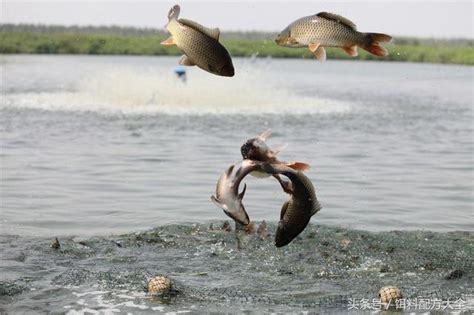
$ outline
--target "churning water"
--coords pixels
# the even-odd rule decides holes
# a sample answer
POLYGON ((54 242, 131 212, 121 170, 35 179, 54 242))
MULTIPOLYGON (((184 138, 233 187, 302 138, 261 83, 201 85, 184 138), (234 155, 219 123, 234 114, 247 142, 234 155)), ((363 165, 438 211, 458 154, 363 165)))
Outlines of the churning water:
MULTIPOLYGON (((234 310, 298 311, 305 305, 330 305, 331 299, 346 301, 348 295, 370 298, 375 289, 390 280, 412 295, 436 291, 439 286, 455 287, 439 296, 465 297, 473 292, 472 275, 474 210, 473 127, 473 67, 381 62, 248 59, 235 59, 237 72, 234 78, 216 77, 191 67, 185 84, 173 76, 177 58, 149 57, 2 56, 1 145, 2 152, 1 197, 2 302, 8 310, 27 311, 37 307, 43 311, 118 310, 136 312, 186 310, 228 310, 229 305, 234 310), (289 147, 279 155, 282 160, 300 160, 313 166, 306 174, 313 182, 323 208, 311 221, 324 226, 312 226, 284 250, 274 250, 271 240, 249 240, 243 253, 235 250, 235 239, 223 232, 208 229, 209 222, 227 218, 208 200, 222 171, 240 159, 240 144, 267 129, 273 129, 272 148, 287 143, 289 147), (181 300, 149 301, 141 288, 147 277, 157 272, 173 276, 187 292, 181 300), (465 276, 453 285, 439 280, 454 269, 463 270, 465 276), (53 235, 65 240, 61 252, 51 250, 48 244, 53 235), (412 254, 412 258, 402 262, 402 255, 412 254)), ((269 220, 271 235, 285 197, 275 180, 250 178, 244 202, 252 220, 269 220)))

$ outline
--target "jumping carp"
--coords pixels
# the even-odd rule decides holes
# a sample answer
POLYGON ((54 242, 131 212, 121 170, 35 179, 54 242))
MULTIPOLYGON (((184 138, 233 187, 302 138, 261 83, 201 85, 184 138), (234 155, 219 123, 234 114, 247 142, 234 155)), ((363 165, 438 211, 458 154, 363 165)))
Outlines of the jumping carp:
MULTIPOLYGON (((266 143, 266 140, 270 137, 271 133, 269 129, 258 136, 254 138, 248 139, 241 147, 241 154, 243 159, 247 159, 264 162, 272 164, 280 164, 285 165, 293 169, 301 171, 306 171, 311 167, 307 164, 302 162, 285 162, 277 160, 277 154, 284 149, 285 145, 281 147, 276 151, 271 150, 266 143)), ((271 175, 277 179, 285 192, 290 193, 290 187, 288 187, 288 183, 282 180, 278 174, 270 174, 270 173, 254 171, 250 174, 256 177, 263 178, 267 177, 271 175)))
POLYGON ((275 247, 281 247, 287 245, 306 228, 312 216, 320 210, 321 206, 316 197, 314 188, 310 180, 301 172, 293 169, 283 164, 272 164, 250 160, 245 160, 235 165, 230 166, 221 176, 218 181, 216 188, 216 195, 211 196, 211 200, 219 207, 223 209, 225 213, 235 221, 243 225, 247 225, 251 222, 242 202, 246 189, 246 184, 240 194, 239 191, 239 186, 244 177, 253 171, 257 171, 272 174, 281 174, 288 178, 291 182, 290 199, 283 204, 280 215, 280 219, 275 237, 275 247))
POLYGON ((311 217, 321 209, 321 206, 317 199, 314 187, 309 179, 303 173, 281 164, 265 164, 263 170, 269 173, 279 173, 289 178, 291 182, 292 192, 288 201, 284 203, 281 210, 280 217, 275 237, 275 247, 281 247, 287 245, 305 229, 309 222, 311 217))
POLYGON ((357 46, 377 56, 385 56, 388 54, 387 50, 380 45, 381 42, 390 42, 392 37, 388 35, 379 33, 365 33, 357 31, 354 23, 346 18, 332 13, 322 12, 317 14, 301 18, 295 21, 285 28, 277 37, 275 41, 279 46, 294 47, 308 47, 318 60, 323 61, 326 59, 326 53, 324 47, 341 47, 349 56, 354 57, 358 55, 357 46))
POLYGON ((230 56, 227 50, 219 42, 220 30, 217 28, 211 29, 192 21, 184 19, 178 19, 180 11, 179 5, 175 5, 171 9, 168 14, 169 21, 165 27, 173 35, 160 44, 168 46, 175 45, 184 53, 179 63, 185 66, 192 66, 196 65, 200 68, 215 75, 231 77, 234 76, 234 67, 230 56))
POLYGON ((243 189, 239 194, 239 186, 244 177, 248 174, 253 171, 261 170, 262 164, 261 162, 249 160, 244 160, 237 164, 230 166, 220 177, 217 183, 215 196, 211 196, 211 200, 220 208, 222 208, 225 213, 235 221, 246 226, 250 223, 249 217, 242 202, 246 189, 246 183, 243 189))

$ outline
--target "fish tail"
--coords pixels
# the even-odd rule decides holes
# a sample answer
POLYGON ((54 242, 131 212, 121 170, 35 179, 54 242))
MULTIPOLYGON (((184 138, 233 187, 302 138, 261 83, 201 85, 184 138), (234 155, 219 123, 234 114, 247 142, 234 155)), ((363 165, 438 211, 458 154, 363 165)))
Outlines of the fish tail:
POLYGON ((270 137, 272 133, 271 129, 267 129, 258 136, 259 137, 264 141, 265 141, 270 137))
POLYGON ((307 164, 302 162, 293 161, 293 162, 286 163, 286 167, 287 166, 295 170, 300 171, 305 171, 309 169, 310 167, 311 166, 307 164))
POLYGON ((382 42, 389 42, 393 39, 390 35, 378 33, 367 33, 365 34, 367 39, 366 43, 362 48, 367 51, 374 55, 383 57, 388 55, 388 51, 383 47, 379 44, 382 42))
POLYGON ((170 10, 168 14, 168 18, 169 20, 176 19, 178 18, 180 11, 180 6, 178 5, 174 5, 170 10))

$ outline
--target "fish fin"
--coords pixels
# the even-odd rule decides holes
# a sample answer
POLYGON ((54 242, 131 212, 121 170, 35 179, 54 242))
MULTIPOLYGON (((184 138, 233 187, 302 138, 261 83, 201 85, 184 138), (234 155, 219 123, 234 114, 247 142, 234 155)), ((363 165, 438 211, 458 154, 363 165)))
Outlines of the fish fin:
POLYGON ((315 207, 312 210, 310 215, 312 216, 314 215, 322 208, 319 202, 316 199, 316 203, 315 207))
POLYGON ((308 46, 311 52, 315 53, 320 45, 320 43, 310 43, 308 46))
POLYGON ((379 33, 366 33, 366 35, 369 39, 367 44, 361 47, 365 50, 369 52, 374 55, 383 57, 388 55, 388 51, 383 47, 380 44, 380 42, 390 42, 392 39, 392 37, 388 35, 379 33))
POLYGON ((288 146, 288 144, 286 143, 281 145, 273 152, 274 156, 278 155, 279 153, 285 150, 288 146))
POLYGON ((176 45, 176 42, 175 42, 173 37, 171 35, 169 38, 161 42, 161 45, 168 46, 176 45))
POLYGON ((239 193, 238 198, 240 200, 242 200, 245 194, 246 190, 246 185, 244 182, 244 186, 243 189, 241 193, 239 193))
POLYGON ((198 23, 190 20, 184 19, 179 19, 179 22, 209 36, 219 42, 220 32, 219 28, 209 28, 198 23))
POLYGON ((288 194, 292 194, 294 191, 293 182, 292 184, 291 180, 285 180, 278 174, 273 174, 273 177, 277 179, 281 186, 284 192, 288 194))
POLYGON ((351 46, 343 47, 342 48, 346 53, 348 55, 352 57, 354 57, 358 56, 357 46, 355 45, 351 46))
POLYGON ((363 47, 363 49, 374 55, 382 57, 384 57, 388 55, 388 51, 383 47, 376 43, 374 43, 367 46, 363 47))
POLYGON ((169 20, 173 19, 177 19, 179 15, 180 11, 180 6, 178 5, 174 5, 170 10, 168 14, 168 18, 169 20))
POLYGON ((227 177, 228 175, 229 177, 234 169, 235 165, 232 165, 227 169, 226 173, 227 177))
POLYGON ((392 36, 386 34, 380 33, 366 33, 370 38, 373 42, 378 42, 376 43, 385 42, 391 42, 392 40, 392 36))
POLYGON ((216 197, 214 195, 210 195, 212 196, 210 197, 212 202, 217 206, 220 208, 222 208, 222 204, 220 200, 216 197))
POLYGON ((289 202, 290 201, 286 201, 283 205, 281 209, 280 216, 280 220, 282 220, 288 208, 289 202))
POLYGON ((271 129, 269 129, 261 133, 258 137, 262 139, 264 141, 265 141, 270 137, 272 132, 271 133, 271 129))
POLYGON ((310 165, 302 162, 292 161, 294 162, 290 162, 286 163, 286 167, 287 166, 292 169, 299 171, 305 171, 310 169, 310 165))
POLYGON ((354 30, 358 29, 357 28, 357 26, 353 22, 346 18, 339 15, 327 12, 321 12, 315 15, 317 15, 318 16, 322 18, 323 18, 335 21, 338 23, 344 24, 354 30))
POLYGON ((323 46, 319 46, 313 53, 317 60, 321 61, 319 62, 324 62, 326 59, 326 52, 323 46))
POLYGON ((288 37, 287 42, 289 43, 287 44, 295 45, 300 43, 296 40, 296 39, 292 37, 288 37))
POLYGON ((194 62, 190 60, 190 58, 185 55, 183 55, 180 60, 179 63, 180 65, 187 66, 195 66, 195 63, 194 62))

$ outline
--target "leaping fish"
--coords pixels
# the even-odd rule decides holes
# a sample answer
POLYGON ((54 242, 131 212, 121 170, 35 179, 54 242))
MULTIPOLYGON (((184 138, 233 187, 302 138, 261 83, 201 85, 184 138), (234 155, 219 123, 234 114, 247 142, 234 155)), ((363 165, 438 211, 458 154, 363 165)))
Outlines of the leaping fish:
POLYGON ((236 222, 247 226, 251 222, 242 202, 246 189, 246 184, 239 194, 239 186, 244 177, 253 171, 257 171, 272 174, 281 174, 287 177, 291 183, 291 192, 289 200, 283 204, 280 215, 280 219, 275 238, 275 246, 280 247, 287 245, 306 228, 312 216, 320 210, 321 206, 316 197, 314 187, 309 179, 301 172, 293 169, 283 164, 273 164, 250 160, 245 160, 235 165, 230 166, 221 176, 218 181, 216 188, 216 195, 211 196, 211 200, 236 222))
POLYGON ((275 247, 281 247, 288 244, 305 229, 309 222, 311 217, 315 214, 322 208, 316 197, 315 190, 313 185, 307 176, 300 172, 281 164, 263 164, 263 171, 274 174, 276 173, 281 174, 289 178, 291 182, 292 190, 289 200, 284 203, 281 210, 280 217, 275 237, 275 247))
POLYGON ((239 194, 239 187, 241 182, 246 175, 253 171, 260 170, 262 166, 261 162, 249 160, 243 160, 241 162, 231 166, 221 175, 217 183, 215 195, 211 196, 211 200, 219 207, 222 208, 225 213, 235 221, 246 226, 251 222, 242 202, 246 189, 246 183, 243 189, 239 194))
MULTIPOLYGON (((310 167, 307 163, 292 161, 294 162, 289 162, 279 161, 277 158, 278 153, 282 151, 287 145, 282 146, 276 151, 271 150, 265 141, 271 136, 271 131, 267 130, 258 136, 247 140, 241 147, 241 154, 243 159, 247 159, 264 162, 272 164, 280 164, 285 165, 295 170, 304 171, 308 170, 310 167)), ((250 174, 256 177, 263 178, 273 175, 279 182, 286 193, 291 193, 291 187, 289 187, 288 182, 283 181, 278 174, 272 174, 265 172, 254 171, 250 174)))
POLYGON ((379 44, 383 42, 390 42, 392 37, 388 35, 379 33, 365 33, 357 31, 357 27, 353 22, 346 18, 332 13, 322 12, 317 14, 301 18, 295 21, 285 28, 277 37, 275 41, 279 46, 294 47, 308 47, 318 60, 322 61, 326 60, 326 52, 324 47, 341 47, 349 56, 354 57, 358 55, 357 46, 377 56, 384 56, 388 55, 388 51, 379 44))
POLYGON ((179 63, 185 66, 192 66, 196 65, 200 68, 215 75, 231 77, 234 76, 234 69, 231 57, 225 47, 219 43, 220 30, 216 28, 211 29, 193 21, 178 18, 180 11, 180 5, 174 5, 168 13, 169 22, 165 26, 172 36, 160 44, 168 46, 175 45, 184 53, 179 63))

